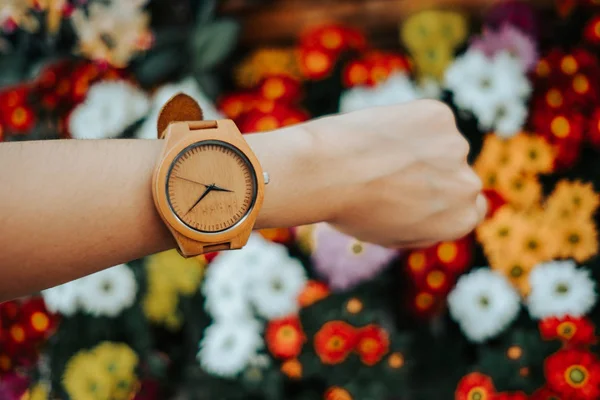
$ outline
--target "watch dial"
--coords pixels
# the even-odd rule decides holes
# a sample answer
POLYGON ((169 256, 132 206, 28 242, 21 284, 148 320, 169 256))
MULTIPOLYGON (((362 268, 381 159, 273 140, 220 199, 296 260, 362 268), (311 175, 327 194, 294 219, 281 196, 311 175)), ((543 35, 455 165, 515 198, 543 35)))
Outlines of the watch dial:
POLYGON ((205 141, 191 146, 182 151, 174 161, 171 167, 167 182, 167 193, 170 205, 180 220, 193 229, 198 231, 210 233, 223 231, 235 225, 250 211, 256 198, 256 176, 253 168, 248 159, 236 148, 226 143, 218 141, 205 141))

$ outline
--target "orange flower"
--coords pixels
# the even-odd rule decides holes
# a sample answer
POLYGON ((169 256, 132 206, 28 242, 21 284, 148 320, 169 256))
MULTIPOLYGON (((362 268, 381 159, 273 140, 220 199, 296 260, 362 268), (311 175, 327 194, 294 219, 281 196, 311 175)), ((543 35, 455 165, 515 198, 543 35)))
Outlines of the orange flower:
POLYGON ((287 376, 292 379, 301 379, 303 370, 302 365, 297 359, 290 359, 281 364, 281 371, 287 376))
POLYGON ((556 254, 556 235, 546 223, 541 225, 534 219, 525 217, 513 227, 514 233, 509 245, 506 249, 510 254, 528 264, 525 260, 529 260, 535 264, 548 261, 556 254))
POLYGON ((524 155, 522 151, 515 151, 512 147, 512 140, 506 140, 494 134, 487 134, 484 139, 483 145, 475 163, 476 170, 484 170, 492 168, 503 173, 518 172, 522 167, 524 155))
POLYGON ((381 327, 373 324, 370 324, 358 330, 356 350, 362 362, 368 366, 372 366, 379 362, 389 350, 389 333, 381 327))
POLYGON ((504 254, 504 257, 498 256, 490 258, 490 267, 503 273, 506 277, 520 293, 524 298, 530 293, 529 275, 530 273, 536 265, 536 260, 531 257, 528 257, 522 254, 511 254, 507 251, 508 254, 504 254))
POLYGON ((298 317, 294 316, 269 321, 265 334, 265 339, 268 349, 275 358, 287 359, 297 357, 301 352, 303 343, 307 340, 303 331, 298 317))
POLYGON ((581 263, 598 253, 598 240, 596 227, 593 221, 589 219, 574 219, 567 222, 559 228, 556 241, 557 247, 557 256, 564 258, 572 258, 581 263))
POLYGON ((299 81, 290 77, 283 75, 276 75, 272 76, 268 76, 262 80, 258 87, 258 92, 263 98, 275 101, 288 103, 291 102, 295 102, 299 100, 301 91, 301 86, 299 81))
POLYGON ((300 51, 300 66, 303 76, 310 80, 320 80, 326 78, 333 69, 335 61, 333 56, 329 53, 319 48, 302 48, 300 51))
POLYGON ((539 322, 539 326, 541 337, 545 340, 560 340, 565 343, 575 345, 588 345, 596 343, 595 326, 592 321, 587 318, 582 317, 576 318, 569 316, 561 318, 551 317, 544 319, 539 322))
POLYGON ((298 300, 299 303, 302 308, 307 307, 329 296, 330 292, 328 286, 324 283, 314 280, 309 280, 303 290, 300 294, 298 300))
POLYGON ((521 133, 510 139, 509 148, 509 152, 523 155, 517 159, 520 161, 519 169, 525 172, 534 174, 539 173, 547 173, 552 172, 554 160, 554 152, 552 147, 543 137, 531 134, 521 133))
POLYGON ((591 217, 595 212, 600 204, 600 196, 596 193, 592 184, 579 181, 573 181, 561 180, 555 187, 552 193, 547 200, 546 205, 548 211, 548 215, 555 221, 565 221, 591 217))
POLYGON ((518 173, 514 174, 505 173, 498 176, 498 187, 499 191, 507 201, 516 207, 524 209, 530 208, 539 203, 542 193, 542 188, 541 184, 536 176, 532 175, 518 173))
POLYGON ((339 364, 345 360, 355 346, 357 337, 355 328, 343 321, 336 320, 325 323, 314 336, 314 347, 317 354, 323 364, 339 364))
POLYGON ((353 400, 353 398, 351 394, 345 389, 340 387, 334 386, 335 387, 331 387, 325 392, 324 399, 325 400, 353 400))
POLYGON ((483 374, 477 372, 473 372, 463 377, 458 384, 455 393, 455 400, 492 400, 496 392, 491 378, 483 374))

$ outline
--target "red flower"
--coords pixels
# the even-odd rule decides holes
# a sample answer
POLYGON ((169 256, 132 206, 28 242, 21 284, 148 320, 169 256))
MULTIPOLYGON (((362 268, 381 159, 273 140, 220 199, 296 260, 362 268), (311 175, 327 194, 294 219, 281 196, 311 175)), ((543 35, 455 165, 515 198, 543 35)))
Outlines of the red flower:
POLYGON ((319 357, 322 363, 327 364, 337 364, 343 362, 355 346, 357 337, 355 328, 343 321, 329 321, 323 325, 319 331, 314 335, 314 345, 316 353, 319 357))
POLYGON ((343 50, 351 49, 362 50, 366 45, 366 40, 361 31, 348 27, 336 24, 329 24, 310 28, 301 35, 300 44, 300 48, 319 48, 336 56, 343 50))
POLYGON ((493 383, 491 378, 483 374, 477 372, 473 372, 463 377, 458 384, 455 393, 455 400, 491 400, 496 393, 493 383))
POLYGON ((23 304, 22 309, 21 322, 25 328, 27 337, 36 340, 45 339, 52 331, 56 324, 56 319, 47 310, 43 299, 38 297, 29 299, 23 304))
POLYGON ((11 301, 7 301, 3 303, 0 303, 0 327, 3 326, 5 327, 17 321, 21 313, 21 306, 20 302, 13 300, 11 301))
POLYGON ((596 74, 600 71, 596 70, 595 72, 583 72, 575 74, 569 81, 565 93, 565 103, 570 107, 577 107, 587 109, 590 104, 595 104, 598 98, 599 82, 596 74))
POLYGON ((225 114, 229 118, 234 120, 239 117, 243 113, 248 111, 252 108, 256 98, 256 94, 252 93, 240 92, 242 93, 235 93, 223 96, 219 100, 217 104, 217 108, 225 114))
POLYGON ((575 111, 561 111, 555 112, 549 109, 535 109, 533 117, 533 122, 536 132, 547 139, 551 143, 558 143, 566 141, 575 142, 579 142, 583 139, 584 124, 584 120, 583 116, 575 111))
POLYGON ((416 292, 410 295, 410 302, 409 306, 413 311, 415 315, 421 318, 427 318, 437 314, 441 309, 443 305, 444 296, 436 295, 426 290, 417 290, 416 292))
POLYGON ((537 390, 531 395, 530 400, 564 400, 559 395, 550 389, 546 387, 543 387, 537 390))
POLYGON ((4 128, 2 124, 0 122, 0 142, 4 141, 4 128))
POLYGON ((389 350, 389 335, 387 331, 381 327, 373 324, 370 324, 358 330, 356 350, 362 362, 368 366, 372 366, 379 362, 382 358, 389 350))
POLYGON ((324 283, 314 280, 309 280, 297 299, 301 308, 307 307, 327 297, 330 293, 328 286, 324 283))
POLYGON ((434 247, 424 249, 420 249, 409 251, 403 259, 404 266, 414 282, 420 287, 422 287, 426 276, 437 263, 437 259, 434 251, 434 247))
POLYGON ((267 77, 261 81, 258 87, 258 92, 263 98, 275 101, 289 103, 296 102, 299 100, 301 92, 301 84, 296 80, 283 75, 281 76, 271 76, 267 77))
POLYGON ((353 400, 353 398, 351 394, 345 389, 341 387, 334 386, 327 389, 324 394, 324 400, 353 400))
POLYGON ((587 139, 595 148, 600 150, 600 108, 596 108, 589 119, 587 133, 587 139))
POLYGON ((486 217, 488 219, 492 218, 496 212, 498 210, 507 203, 506 201, 499 192, 493 189, 483 189, 483 193, 487 200, 488 206, 488 211, 486 217))
POLYGON ((221 252, 212 252, 204 254, 204 258, 205 258, 207 263, 209 263, 213 261, 220 253, 221 252))
POLYGON ((554 317, 547 318, 540 321, 539 326, 541 337, 545 340, 560 340, 566 343, 576 345, 588 345, 596 342, 595 331, 595 327, 591 320, 584 318, 576 318, 567 316, 561 319, 554 317))
POLYGON ((335 59, 330 53, 320 48, 312 47, 314 48, 302 48, 300 51, 300 67, 303 74, 308 80, 321 80, 328 76, 334 67, 335 59))
POLYGON ((239 116, 236 122, 242 133, 252 133, 268 131, 294 124, 304 121, 308 119, 308 114, 302 110, 288 105, 273 102, 269 100, 255 102, 251 110, 239 116))
POLYGON ((520 392, 511 392, 513 393, 506 392, 502 393, 498 393, 491 398, 494 400, 528 400, 528 396, 523 392, 519 391, 520 392))
POLYGON ((300 354, 303 344, 307 340, 302 329, 299 318, 294 316, 283 318, 269 321, 265 334, 265 341, 269 350, 275 358, 285 359, 294 358, 300 354))
POLYGON ((344 86, 349 88, 357 86, 364 85, 368 82, 369 78, 369 69, 367 65, 364 61, 360 60, 355 60, 346 65, 343 71, 343 82, 344 86))
POLYGON ((36 122, 35 115, 33 111, 29 106, 25 105, 20 105, 8 111, 7 115, 5 115, 7 128, 11 131, 21 133, 26 133, 32 129, 36 122))
POLYGON ((544 366, 547 383, 549 387, 563 397, 571 399, 594 400, 600 398, 600 362, 595 355, 587 351, 574 349, 565 349, 557 352, 547 358, 544 366))
POLYGON ((463 272, 468 267, 472 257, 473 238, 469 235, 455 241, 441 242, 435 246, 435 253, 440 266, 451 274, 457 275, 463 272))
POLYGON ((3 110, 10 110, 25 104, 29 93, 29 86, 22 85, 3 89, 0 93, 0 108, 3 110))
POLYGON ((448 273, 438 268, 435 268, 427 273, 425 280, 426 289, 435 295, 443 295, 447 294, 452 284, 452 278, 448 274, 448 273))

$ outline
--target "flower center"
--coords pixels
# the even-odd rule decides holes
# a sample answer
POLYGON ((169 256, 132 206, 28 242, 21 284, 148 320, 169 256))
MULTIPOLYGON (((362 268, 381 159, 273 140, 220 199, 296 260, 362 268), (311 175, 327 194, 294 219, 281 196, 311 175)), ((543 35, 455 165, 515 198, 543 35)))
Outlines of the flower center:
POLYGON ((339 32, 337 31, 332 30, 332 31, 325 32, 322 36, 321 41, 324 47, 331 50, 331 49, 335 49, 339 48, 342 42, 342 38, 339 32))
POLYGON ((351 249, 352 253, 356 255, 360 254, 364 251, 364 247, 362 243, 361 242, 357 242, 353 244, 352 243, 351 249))
POLYGON ((483 295, 479 297, 479 304, 484 308, 488 308, 491 302, 490 299, 486 296, 483 295))
POLYGON ((370 338, 366 338, 360 342, 359 347, 362 353, 370 353, 376 350, 377 346, 377 341, 374 339, 370 338))
POLYGON ((579 94, 584 94, 588 92, 590 86, 589 81, 586 76, 582 75, 583 74, 579 74, 577 75, 576 75, 573 81, 573 87, 575 91, 579 94))
POLYGON ((282 83, 280 79, 271 79, 267 81, 263 89, 265 97, 271 99, 275 99, 279 98, 284 95, 285 91, 285 87, 283 83, 282 83))
POLYGON ((573 337, 574 336, 576 332, 576 328, 575 324, 569 321, 565 321, 567 322, 562 322, 557 328, 557 332, 560 337, 565 339, 569 339, 573 337))
POLYGON ((265 116, 259 119, 256 124, 257 130, 263 132, 273 130, 278 128, 279 124, 277 119, 273 116, 268 115, 270 116, 265 116))
POLYGON ((486 392, 483 388, 479 387, 476 387, 470 390, 467 396, 467 399, 472 400, 483 400, 487 399, 486 392))
POLYGON ((446 278, 444 273, 440 271, 436 270, 435 271, 431 271, 427 276, 427 282, 430 287, 434 289, 438 289, 444 285, 446 278))
POLYGON ((414 251, 409 255, 408 262, 410 269, 416 272, 421 271, 424 269, 425 265, 425 256, 423 252, 419 251, 414 251))
POLYGON ((275 277, 271 282, 271 288, 275 291, 277 292, 282 291, 283 287, 284 289, 284 285, 283 283, 279 277, 275 277))
POLYGON ((577 233, 572 233, 568 235, 568 240, 570 244, 575 245, 579 243, 581 239, 579 234, 577 233))
POLYGON ((528 152, 529 159, 533 161, 537 159, 538 159, 539 155, 537 150, 535 149, 530 149, 529 154, 528 152))
POLYGON ((388 363, 391 368, 397 369, 402 367, 404 363, 404 357, 399 353, 394 353, 390 355, 388 359, 388 363))
POLYGON ((558 283, 555 288, 555 292, 562 295, 568 293, 569 291, 569 286, 565 283, 558 283))
POLYGON ((570 125, 568 120, 563 116, 556 116, 552 121, 551 126, 551 130, 554 135, 559 138, 563 138, 567 137, 570 133, 570 125))
POLYGON ((539 247, 539 242, 537 239, 533 238, 532 238, 527 241, 527 245, 526 245, 528 249, 533 251, 537 250, 540 246, 539 247))
POLYGON ((580 365, 571 365, 565 372, 565 379, 568 385, 575 388, 580 388, 584 386, 587 382, 589 378, 589 372, 584 366, 580 365))
POLYGON ((50 325, 48 316, 44 313, 39 311, 37 311, 32 314, 31 319, 31 323, 34 329, 39 332, 43 332, 47 330, 49 326, 50 325))
POLYGON ((516 265, 511 268, 510 273, 511 277, 516 278, 518 278, 522 276, 523 274, 523 269, 520 265, 516 265))
POLYGON ((281 342, 285 344, 290 344, 295 343, 296 340, 298 336, 296 329, 290 325, 286 325, 282 327, 278 330, 277 337, 277 341, 281 342))
POLYGON ((110 293, 112 291, 113 287, 112 283, 108 281, 104 281, 101 285, 101 290, 106 293, 110 293))
POLYGON ((328 342, 327 345, 328 350, 332 350, 334 351, 341 350, 343 347, 345 342, 343 338, 339 336, 335 335, 337 336, 332 336, 328 342))
POLYGON ((577 62, 573 56, 569 55, 564 57, 561 63, 561 68, 564 73, 568 75, 572 75, 573 74, 578 70, 578 66, 577 62))
POLYGON ((456 258, 458 251, 458 249, 455 243, 442 243, 438 248, 438 257, 439 257, 441 261, 446 263, 450 262, 456 258))
POLYGON ((558 108, 562 106, 563 102, 563 97, 561 93, 558 89, 551 89, 547 92, 546 97, 547 104, 554 108, 558 108))
POLYGON ((503 226, 498 229, 497 234, 500 237, 506 237, 508 236, 510 232, 510 228, 507 226, 503 226))
POLYGON ((310 71, 318 73, 321 73, 325 71, 329 68, 329 60, 326 55, 320 52, 314 51, 308 54, 305 61, 308 69, 310 71))
POLYGON ((362 302, 358 299, 356 298, 352 298, 347 302, 346 307, 347 311, 352 314, 356 314, 360 312, 362 310, 363 306, 362 302))
POLYGON ((416 297, 416 306, 421 310, 425 310, 431 307, 431 304, 432 306, 434 300, 432 295, 428 293, 420 292, 416 297))

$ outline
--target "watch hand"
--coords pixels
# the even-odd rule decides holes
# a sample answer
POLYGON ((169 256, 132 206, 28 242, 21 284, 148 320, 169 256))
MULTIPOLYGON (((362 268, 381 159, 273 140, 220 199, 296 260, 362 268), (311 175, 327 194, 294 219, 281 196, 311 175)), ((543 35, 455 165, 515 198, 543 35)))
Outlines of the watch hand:
POLYGON ((232 190, 228 190, 228 189, 221 188, 215 185, 213 185, 213 190, 217 191, 226 192, 233 192, 232 190))
POLYGON ((176 175, 172 175, 176 178, 177 178, 190 182, 194 183, 199 184, 208 188, 211 185, 202 184, 204 183, 199 182, 189 179, 176 175))
POLYGON ((206 197, 207 194, 214 189, 214 187, 213 185, 209 185, 204 192, 200 197, 194 204, 187 212, 186 214, 190 212, 204 197, 206 197))

